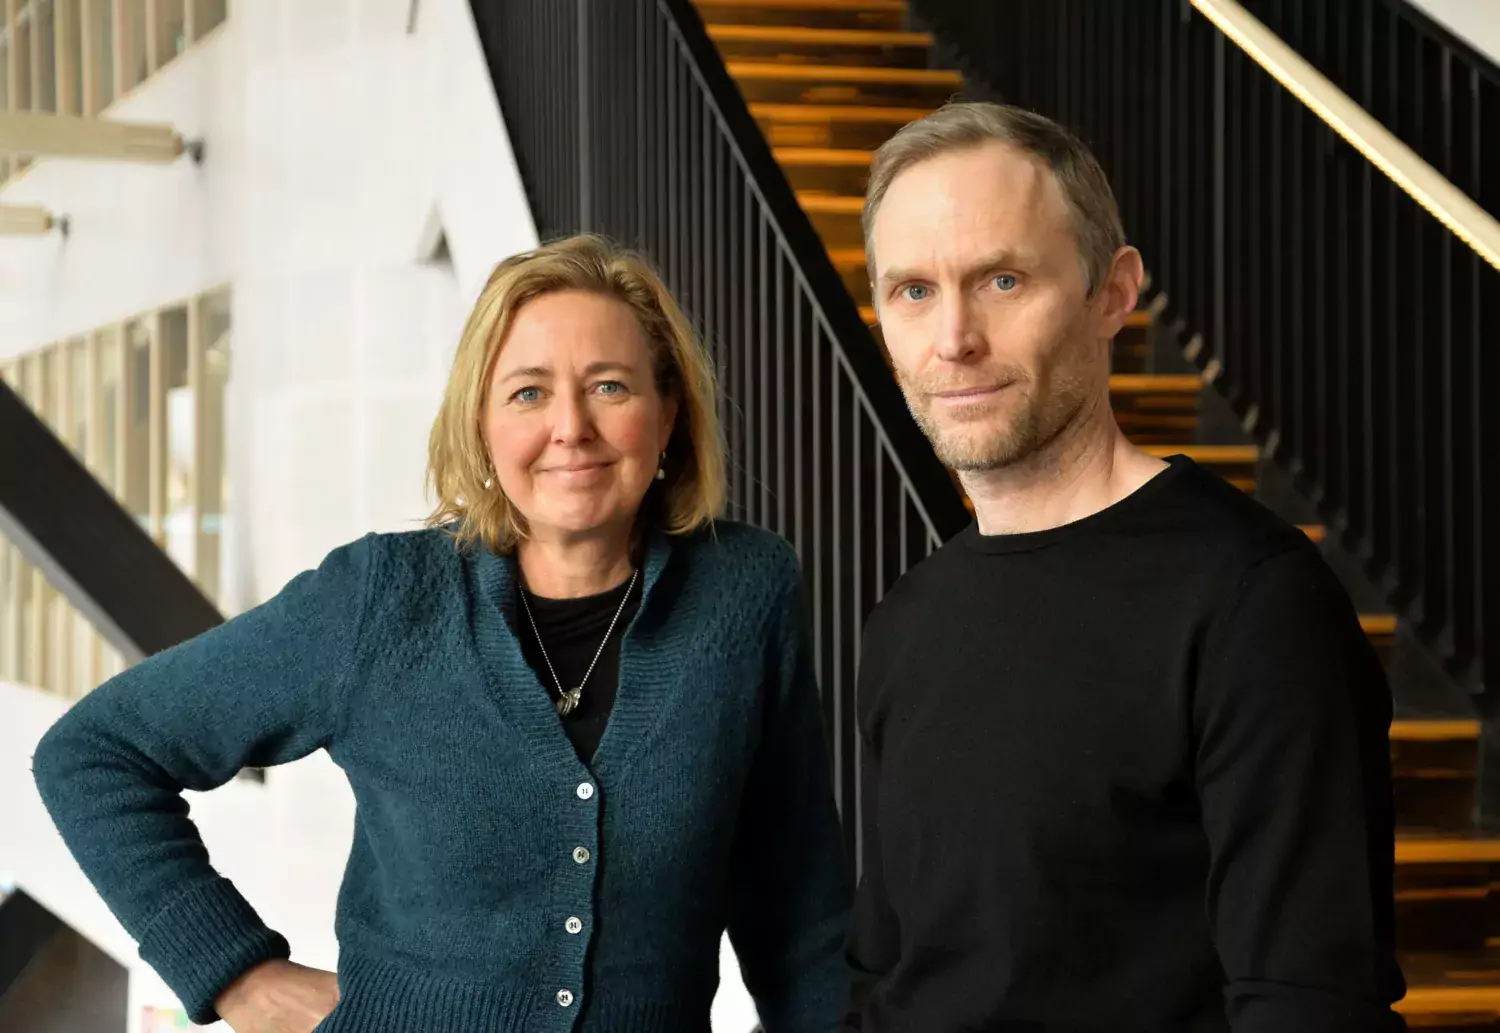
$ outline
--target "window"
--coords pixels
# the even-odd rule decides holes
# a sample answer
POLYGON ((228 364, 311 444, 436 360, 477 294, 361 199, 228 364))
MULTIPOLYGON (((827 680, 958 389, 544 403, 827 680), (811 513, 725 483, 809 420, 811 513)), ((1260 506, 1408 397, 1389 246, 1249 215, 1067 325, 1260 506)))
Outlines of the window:
POLYGON ((83 34, 81 20, 83 0, 55 0, 55 23, 58 111, 69 114, 82 114, 84 89, 83 34))
POLYGON ((88 342, 84 337, 67 342, 65 346, 66 381, 69 398, 67 407, 68 421, 66 428, 65 439, 80 461, 86 461, 89 441, 91 399, 89 395, 88 342))
MULTIPOLYGON (((7 12, 3 4, 0 4, 0 111, 10 111, 9 85, 11 57, 11 35, 7 20, 7 12)), ((12 162, 8 156, 0 155, 0 184, 8 179, 12 171, 12 162)))
POLYGON ((198 339, 203 350, 202 371, 198 384, 198 421, 199 431, 196 476, 197 540, 195 554, 198 584, 223 612, 231 612, 233 598, 232 529, 229 525, 229 484, 225 451, 227 389, 230 372, 230 325, 229 296, 227 291, 203 297, 197 309, 199 326, 198 339))
POLYGON ((123 442, 122 355, 120 345, 121 334, 118 328, 110 328, 94 334, 97 367, 99 408, 98 449, 91 458, 95 474, 117 497, 123 493, 119 472, 123 459, 123 442))
MULTIPOLYGON (((227 0, 0 0, 0 111, 31 111, 96 116, 228 19, 227 0)), ((0 184, 29 166, 31 159, 0 156, 0 184)))
POLYGON ((168 554, 186 571, 193 572, 197 538, 192 494, 196 448, 196 410, 194 394, 189 379, 189 325, 187 308, 168 309, 159 316, 164 367, 162 408, 166 422, 166 432, 162 439, 163 453, 158 459, 164 470, 161 540, 168 554))
POLYGON ((88 114, 97 114, 115 100, 115 48, 112 0, 94 0, 86 6, 87 23, 84 28, 85 65, 88 69, 86 107, 88 114))
POLYGON ((119 0, 115 5, 116 23, 114 27, 117 66, 116 91, 117 96, 132 89, 146 79, 149 74, 146 5, 147 0, 119 0))
POLYGON ((31 388, 31 404, 51 430, 56 431, 56 397, 55 356, 53 351, 49 349, 39 353, 32 358, 31 369, 33 380, 31 388))
POLYGON ((56 63, 55 14, 54 0, 32 0, 29 10, 33 24, 32 41, 33 57, 32 70, 33 110, 43 112, 54 112, 58 110, 56 63))
POLYGON ((10 77, 9 72, 12 59, 12 34, 8 19, 8 8, 4 3, 0 3, 0 110, 10 110, 9 81, 10 77))
POLYGON ((19 552, 8 542, 0 540, 0 680, 18 683, 21 679, 21 669, 19 660, 20 638, 19 584, 21 575, 21 562, 19 552))
POLYGON ((193 35, 195 40, 201 38, 227 19, 226 0, 189 0, 193 7, 194 15, 193 35))
MULTIPOLYGON (((220 290, 46 347, 0 365, 0 375, 41 416, 166 551, 227 612, 233 591, 226 444, 226 399, 230 373, 231 295, 220 290)), ((13 546, 0 538, 0 678, 31 684, 69 699, 77 698, 124 668, 122 659, 13 546)))
POLYGON ((153 71, 164 66, 185 50, 188 44, 185 20, 185 0, 154 0, 154 58, 153 71))
POLYGON ((12 45, 12 80, 16 90, 12 102, 12 110, 27 111, 32 110, 32 82, 33 78, 32 59, 32 19, 25 16, 20 8, 13 8, 17 13, 16 23, 10 27, 12 45))
POLYGON ((123 389, 124 419, 122 481, 119 494, 122 505, 154 539, 159 534, 152 521, 151 498, 150 412, 151 406, 151 356, 152 336, 149 325, 152 319, 134 321, 125 327, 123 389))

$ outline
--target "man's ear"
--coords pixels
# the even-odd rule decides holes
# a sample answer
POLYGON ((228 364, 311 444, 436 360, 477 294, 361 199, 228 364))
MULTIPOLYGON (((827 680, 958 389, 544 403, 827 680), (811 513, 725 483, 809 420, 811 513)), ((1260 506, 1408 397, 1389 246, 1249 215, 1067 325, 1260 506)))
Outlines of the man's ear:
POLYGON ((1143 262, 1137 249, 1128 245, 1122 247, 1115 253, 1103 282, 1096 287, 1096 293, 1100 306, 1100 337, 1111 340, 1118 334, 1137 305, 1144 276, 1143 262))

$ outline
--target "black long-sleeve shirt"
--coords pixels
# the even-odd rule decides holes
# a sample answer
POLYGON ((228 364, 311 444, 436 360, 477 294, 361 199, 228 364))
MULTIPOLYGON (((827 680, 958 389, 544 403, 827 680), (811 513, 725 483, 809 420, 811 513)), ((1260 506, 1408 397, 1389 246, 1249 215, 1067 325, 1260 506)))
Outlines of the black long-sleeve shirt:
POLYGON ((1393 947, 1393 818, 1387 738, 1392 706, 1386 680, 1347 596, 1307 538, 1222 481, 1181 457, 1128 499, 1076 523, 1036 533, 983 537, 972 526, 904 577, 878 608, 866 630, 858 700, 862 773, 861 879, 848 947, 856 985, 844 1028, 872 1033, 1380 1033, 1405 1027, 1388 1006, 1405 992, 1393 947))

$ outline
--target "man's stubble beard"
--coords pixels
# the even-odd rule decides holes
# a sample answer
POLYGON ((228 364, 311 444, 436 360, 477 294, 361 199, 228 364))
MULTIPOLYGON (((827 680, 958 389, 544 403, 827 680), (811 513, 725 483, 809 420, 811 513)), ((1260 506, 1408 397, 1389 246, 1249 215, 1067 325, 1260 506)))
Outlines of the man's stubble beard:
POLYGON ((996 411, 943 427, 932 413, 931 386, 924 391, 897 370, 896 375, 910 411, 943 465, 958 472, 978 472, 1005 468, 1027 460, 1051 444, 1079 416, 1088 393, 1076 367, 1054 370, 1046 395, 1039 399, 1037 381, 1017 376, 1005 392, 1019 392, 1019 396, 1004 404, 1015 411, 1008 419, 997 406, 996 411))

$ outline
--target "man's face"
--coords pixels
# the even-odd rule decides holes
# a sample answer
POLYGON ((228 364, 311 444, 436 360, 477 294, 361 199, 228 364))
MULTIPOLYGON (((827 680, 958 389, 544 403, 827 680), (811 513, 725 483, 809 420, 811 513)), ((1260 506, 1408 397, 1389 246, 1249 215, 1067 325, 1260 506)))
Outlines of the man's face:
POLYGON ((877 275, 874 292, 884 338, 909 408, 944 464, 961 471, 995 470, 1021 461, 1047 445, 1102 391, 1107 399, 1108 342, 1099 336, 1100 320, 1088 295, 1066 203, 1052 173, 1039 161, 997 142, 941 156, 904 170, 890 185, 873 225, 871 242, 877 275))

